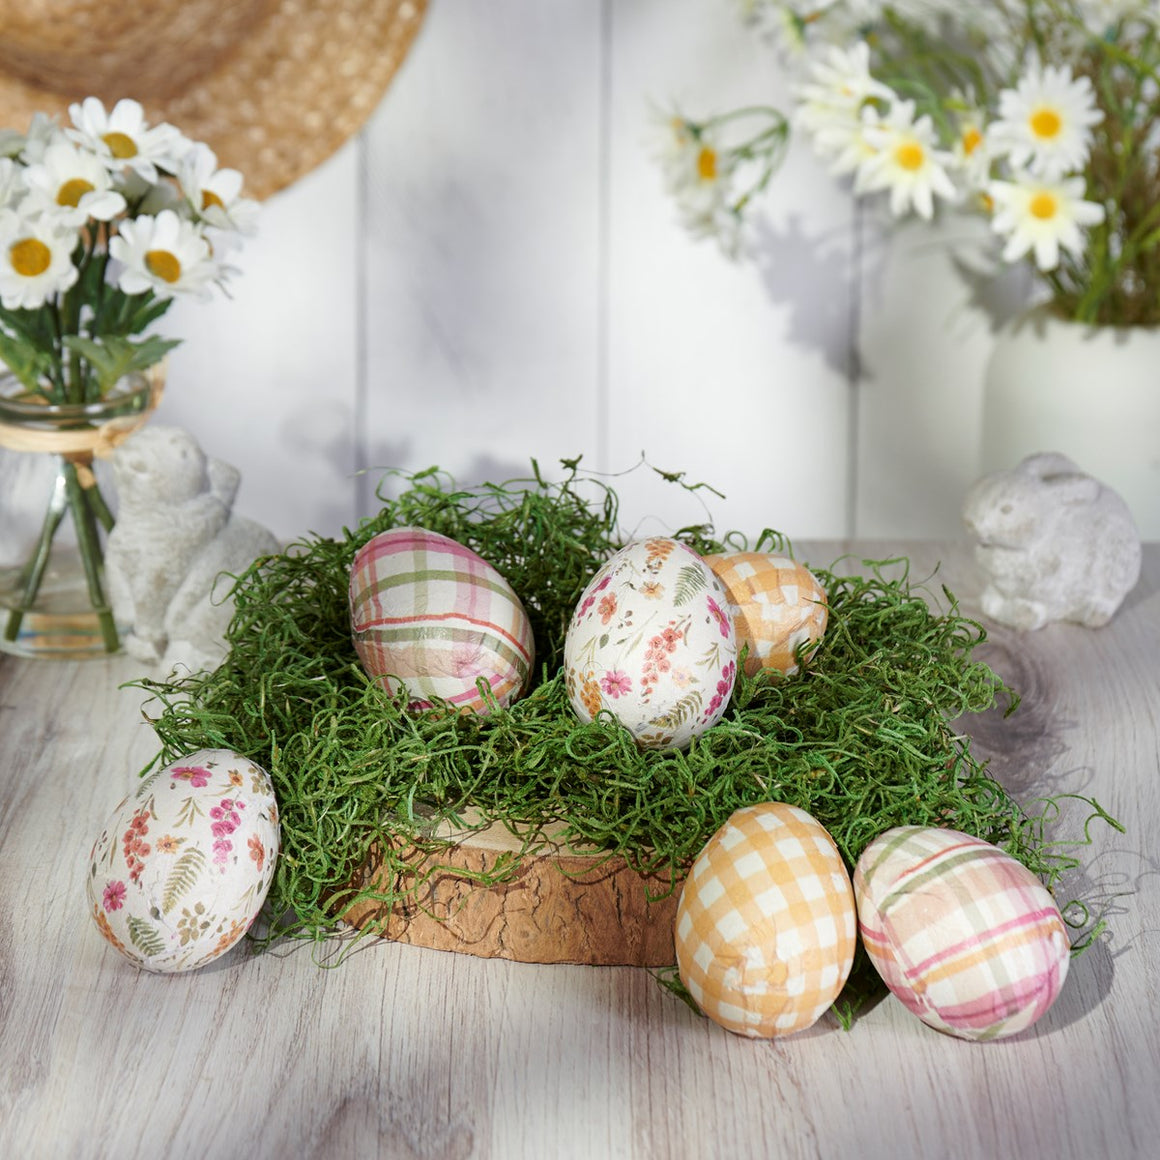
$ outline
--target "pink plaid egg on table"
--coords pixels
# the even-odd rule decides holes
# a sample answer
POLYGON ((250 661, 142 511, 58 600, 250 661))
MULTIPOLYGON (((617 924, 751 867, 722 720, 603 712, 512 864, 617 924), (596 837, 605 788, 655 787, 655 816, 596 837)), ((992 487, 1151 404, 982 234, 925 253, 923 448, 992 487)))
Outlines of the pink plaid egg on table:
POLYGON ((858 862, 853 880, 861 937, 867 953, 889 988, 908 1009, 933 1028, 963 1038, 982 1041, 1011 1035, 1028 1028, 1047 1011, 1061 991, 1069 963, 1070 943, 1063 917, 1047 889, 1021 862, 989 843, 956 830, 905 825, 888 830, 867 846, 858 862))
POLYGON ((429 708, 437 698, 461 710, 487 714, 489 705, 476 684, 482 677, 499 706, 510 704, 527 686, 533 674, 534 646, 532 628, 519 597, 498 570, 471 549, 442 534, 415 527, 401 527, 379 533, 357 551, 351 568, 349 594, 353 642, 366 672, 392 694, 405 685, 413 709, 429 708))

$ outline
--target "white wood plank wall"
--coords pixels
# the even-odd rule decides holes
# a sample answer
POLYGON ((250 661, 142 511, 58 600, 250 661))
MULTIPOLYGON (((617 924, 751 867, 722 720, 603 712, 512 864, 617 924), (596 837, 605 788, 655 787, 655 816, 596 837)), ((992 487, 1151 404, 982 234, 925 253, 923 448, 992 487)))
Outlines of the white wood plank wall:
MULTIPOLYGON (((289 539, 309 531, 332 533, 371 511, 380 468, 443 466, 464 484, 526 474, 531 456, 552 474, 560 458, 583 455, 585 466, 620 473, 640 459, 719 489, 709 508, 719 529, 775 527, 794 536, 958 536, 960 498, 976 473, 982 370, 990 346, 992 317, 927 227, 897 231, 869 210, 862 217, 798 139, 766 198, 755 260, 734 264, 681 230, 651 154, 653 110, 676 100, 693 116, 748 101, 786 106, 787 83, 773 50, 740 24, 730 0, 433 0, 414 48, 366 130, 321 167, 264 205, 259 238, 242 250, 233 300, 178 304, 165 319, 165 332, 186 340, 171 358, 169 387, 157 420, 190 428, 206 450, 243 470, 238 508, 289 539)), ((652 530, 705 519, 698 498, 639 470, 615 480, 626 528, 652 530)))

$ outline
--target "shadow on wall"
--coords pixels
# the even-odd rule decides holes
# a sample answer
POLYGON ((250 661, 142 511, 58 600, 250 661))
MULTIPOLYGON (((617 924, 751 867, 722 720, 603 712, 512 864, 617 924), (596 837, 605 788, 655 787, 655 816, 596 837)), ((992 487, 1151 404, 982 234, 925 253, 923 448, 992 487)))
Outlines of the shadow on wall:
POLYGON ((856 253, 849 249, 850 230, 845 227, 810 236, 802 229, 802 218, 791 214, 783 227, 775 228, 764 216, 754 224, 754 260, 770 300, 790 307, 787 337, 793 345, 820 353, 827 366, 849 381, 859 373, 856 339, 856 253))

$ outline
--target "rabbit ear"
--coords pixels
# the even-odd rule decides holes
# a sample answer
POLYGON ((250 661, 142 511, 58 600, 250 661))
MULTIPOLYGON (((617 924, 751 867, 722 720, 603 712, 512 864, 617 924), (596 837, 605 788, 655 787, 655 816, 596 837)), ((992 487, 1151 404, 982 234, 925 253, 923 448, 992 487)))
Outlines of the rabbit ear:
POLYGON ((1021 461, 1015 470, 1022 474, 1039 479, 1046 479, 1053 476, 1081 474, 1079 466, 1066 456, 1057 452, 1042 452, 1027 457, 1021 461))
POLYGON ((1049 490, 1050 495, 1059 502, 1071 506, 1077 506, 1093 503, 1098 496, 1102 486, 1097 479, 1079 472, 1054 475, 1044 481, 1049 490))

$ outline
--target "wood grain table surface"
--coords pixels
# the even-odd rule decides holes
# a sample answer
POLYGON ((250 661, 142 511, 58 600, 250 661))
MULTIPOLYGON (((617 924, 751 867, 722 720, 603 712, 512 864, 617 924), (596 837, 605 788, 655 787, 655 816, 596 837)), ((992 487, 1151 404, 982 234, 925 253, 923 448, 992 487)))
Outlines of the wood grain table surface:
MULTIPOLYGON (((143 693, 117 686, 141 673, 126 656, 80 663, 0 659, 0 1158, 178 1158, 445 1157, 1156 1157, 1160 1143, 1160 545, 1147 545, 1144 575, 1111 624, 1097 631, 1062 624, 1024 635, 993 626, 980 654, 1025 697, 1014 717, 988 712, 968 724, 975 746, 1017 798, 1072 792, 1094 796, 1127 830, 1094 824, 1077 886, 1107 908, 1108 934, 1073 962, 1061 997, 1039 1024, 1013 1039, 978 1045, 937 1034, 888 997, 846 1033, 827 1015, 810 1030, 781 1041, 749 1041, 694 1015, 639 968, 528 965, 366 940, 339 967, 325 964, 335 945, 292 944, 255 957, 239 947, 199 973, 165 977, 137 971, 103 942, 87 914, 84 881, 92 839, 158 746, 141 713, 143 693)), ((840 553, 909 555, 916 579, 942 561, 931 589, 947 583, 973 615, 979 582, 966 544, 830 544, 797 545, 799 558, 828 567, 840 553)), ((1081 829, 1085 811, 1079 806, 1061 825, 1062 834, 1081 829)))

